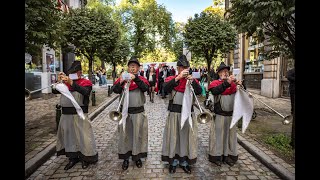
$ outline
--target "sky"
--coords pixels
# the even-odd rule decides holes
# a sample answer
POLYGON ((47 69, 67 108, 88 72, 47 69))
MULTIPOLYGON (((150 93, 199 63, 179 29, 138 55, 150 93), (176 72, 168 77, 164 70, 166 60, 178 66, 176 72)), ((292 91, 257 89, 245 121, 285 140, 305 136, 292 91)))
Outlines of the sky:
MULTIPOLYGON (((157 0, 157 3, 165 6, 168 11, 172 13, 172 17, 175 22, 187 22, 188 18, 195 16, 193 15, 197 13, 199 14, 200 13, 206 8, 212 5, 213 5, 213 0, 157 0)), ((121 0, 116 0, 117 3, 121 2, 119 1, 121 0)))
POLYGON ((172 17, 175 22, 187 22, 188 18, 195 16, 193 15, 197 13, 199 14, 200 13, 206 8, 214 4, 212 0, 157 0, 157 3, 160 4, 164 5, 168 11, 172 13, 172 17))

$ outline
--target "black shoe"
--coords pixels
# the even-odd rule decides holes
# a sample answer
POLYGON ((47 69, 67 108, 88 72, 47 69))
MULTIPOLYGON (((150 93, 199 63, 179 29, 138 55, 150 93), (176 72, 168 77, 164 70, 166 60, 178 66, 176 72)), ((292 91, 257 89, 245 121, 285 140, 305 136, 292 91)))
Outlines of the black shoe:
POLYGON ((234 166, 235 163, 233 162, 225 162, 230 166, 234 166))
POLYGON ((218 166, 221 166, 222 162, 221 164, 221 161, 217 161, 213 162, 218 166))
POLYGON ((143 167, 142 166, 142 161, 140 159, 136 161, 136 166, 139 168, 143 167))
POLYGON ((122 165, 122 169, 125 170, 127 170, 129 165, 129 160, 124 160, 122 165))
POLYGON ((72 159, 74 160, 70 160, 68 164, 65 166, 64 170, 68 170, 72 168, 75 164, 79 162, 79 159, 72 159))
POLYGON ((176 172, 176 166, 174 166, 170 165, 169 168, 169 173, 171 173, 171 174, 176 172))
POLYGON ((84 161, 82 161, 82 168, 85 169, 89 166, 89 163, 84 161))
POLYGON ((184 166, 181 166, 181 167, 184 171, 186 173, 191 174, 191 167, 188 165, 184 166))
POLYGON ((231 160, 229 159, 228 158, 225 162, 230 166, 234 166, 235 163, 231 160))

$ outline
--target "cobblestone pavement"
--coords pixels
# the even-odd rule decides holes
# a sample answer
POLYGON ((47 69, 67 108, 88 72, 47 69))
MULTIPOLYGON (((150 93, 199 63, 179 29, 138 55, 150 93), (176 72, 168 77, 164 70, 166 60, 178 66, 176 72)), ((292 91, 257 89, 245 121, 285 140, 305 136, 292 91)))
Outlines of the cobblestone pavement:
MULTIPOLYGON (((29 161, 32 158, 47 147, 56 140, 56 106, 59 102, 60 96, 59 94, 53 94, 51 99, 47 99, 39 98, 30 100, 25 102, 25 162, 29 161)), ((113 93, 111 97, 107 97, 107 87, 95 85, 92 89, 96 91, 96 106, 92 106, 90 97, 90 101, 89 108, 89 113, 93 112, 94 110, 98 108, 100 103, 104 100, 108 100, 115 96, 113 93)))
POLYGON ((108 115, 110 111, 115 110, 118 104, 117 100, 105 109, 102 113, 98 115, 92 123, 94 130, 99 156, 99 161, 94 165, 89 166, 89 168, 85 170, 81 168, 80 162, 71 169, 67 171, 63 170, 68 161, 66 157, 59 157, 53 156, 28 178, 31 179, 119 179, 206 179, 280 179, 276 175, 263 165, 255 158, 239 145, 238 147, 239 153, 239 161, 232 167, 224 164, 220 167, 213 164, 208 161, 208 143, 210 123, 203 125, 199 125, 199 134, 198 132, 199 143, 198 160, 196 164, 192 166, 192 174, 185 174, 181 168, 177 168, 176 174, 168 174, 168 164, 161 162, 161 153, 163 130, 165 123, 167 112, 167 107, 168 99, 161 99, 156 96, 154 104, 147 101, 145 106, 146 112, 149 122, 149 133, 148 158, 142 159, 143 163, 143 167, 138 169, 131 160, 128 170, 124 171, 121 168, 122 160, 118 160, 117 149, 117 139, 118 135, 117 130, 117 123, 109 119, 108 115))

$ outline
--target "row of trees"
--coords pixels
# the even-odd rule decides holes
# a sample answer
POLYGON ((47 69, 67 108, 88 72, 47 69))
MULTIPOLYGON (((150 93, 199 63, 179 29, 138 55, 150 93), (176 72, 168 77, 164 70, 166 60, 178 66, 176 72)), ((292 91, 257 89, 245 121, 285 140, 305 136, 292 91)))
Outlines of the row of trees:
POLYGON ((213 5, 188 20, 186 24, 172 21, 171 14, 164 6, 160 5, 154 0, 122 0, 117 7, 114 0, 107 0, 102 2, 98 0, 89 0, 85 8, 70 10, 69 14, 61 13, 57 7, 56 1, 48 0, 26 0, 26 33, 25 37, 26 51, 32 55, 36 53, 45 44, 52 48, 62 47, 64 52, 68 51, 67 47, 71 44, 76 46, 75 53, 86 57, 89 61, 89 71, 92 71, 92 63, 96 57, 105 62, 112 64, 115 71, 116 65, 125 63, 128 56, 133 55, 140 56, 142 60, 150 58, 155 61, 176 59, 182 52, 182 47, 187 47, 191 50, 193 59, 206 62, 209 70, 213 60, 219 55, 224 55, 235 47, 237 33, 246 32, 248 36, 255 35, 261 40, 268 37, 273 50, 267 53, 271 55, 287 54, 295 58, 294 0, 255 0, 249 1, 231 0, 232 6, 228 11, 229 15, 226 21, 223 16, 224 11, 221 7, 223 0, 214 0, 213 5))
POLYGON ((27 0, 25 4, 26 14, 26 18, 25 22, 26 26, 25 41, 26 52, 32 55, 39 53, 44 44, 53 49, 61 48, 65 52, 73 51, 77 55, 86 57, 89 61, 89 76, 91 79, 92 65, 95 57, 99 57, 100 60, 112 64, 114 71, 118 64, 123 64, 130 55, 140 56, 147 52, 153 53, 159 48, 164 48, 171 51, 175 33, 174 26, 170 13, 166 10, 164 6, 158 5, 155 0, 122 0, 119 6, 115 6, 115 1, 104 1, 94 0, 88 1, 87 7, 76 9, 70 9, 69 13, 64 13, 59 10, 57 1, 49 0, 38 1, 36 0, 27 0), (74 45, 75 49, 71 50, 69 45, 74 45))

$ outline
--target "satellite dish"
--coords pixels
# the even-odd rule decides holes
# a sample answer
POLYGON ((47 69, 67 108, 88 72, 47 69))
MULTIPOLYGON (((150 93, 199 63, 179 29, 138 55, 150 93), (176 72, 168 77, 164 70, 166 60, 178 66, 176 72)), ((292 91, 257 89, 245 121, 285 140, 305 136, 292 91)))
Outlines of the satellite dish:
POLYGON ((25 54, 25 63, 30 63, 32 60, 32 56, 30 54, 26 53, 25 54))

